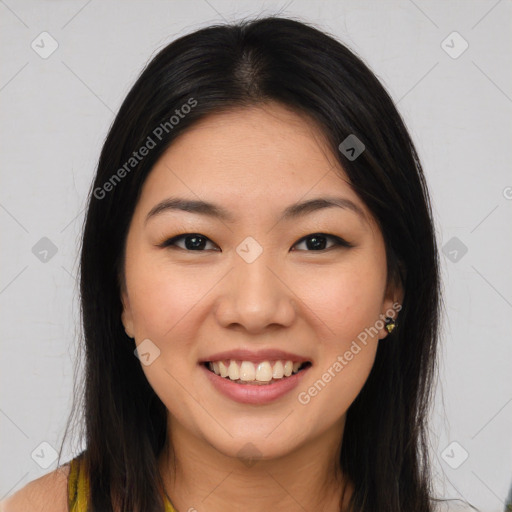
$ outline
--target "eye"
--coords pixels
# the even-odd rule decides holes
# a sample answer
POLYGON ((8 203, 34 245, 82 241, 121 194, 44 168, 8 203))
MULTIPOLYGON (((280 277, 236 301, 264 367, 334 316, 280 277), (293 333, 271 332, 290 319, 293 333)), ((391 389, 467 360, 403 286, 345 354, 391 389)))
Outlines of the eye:
MULTIPOLYGON (((295 244, 294 247, 301 243, 306 245, 307 249, 307 252, 319 252, 327 250, 337 246, 341 246, 349 248, 354 246, 352 244, 337 236, 320 233, 316 233, 305 236, 295 244), (333 246, 326 248, 326 240, 329 239, 334 242, 333 246)), ((177 247, 184 250, 204 252, 206 243, 215 244, 205 236, 197 233, 185 233, 171 238, 163 242, 159 247, 177 247), (184 247, 179 246, 178 242, 184 240, 184 247)))
POLYGON ((326 249, 325 244, 327 239, 334 241, 334 246, 343 246, 348 248, 353 246, 352 244, 337 236, 320 233, 316 233, 305 236, 294 245, 304 243, 308 249, 311 249, 315 252, 323 251, 332 248, 332 246, 326 249))
POLYGON ((195 233, 186 233, 174 237, 167 240, 162 243, 161 247, 177 246, 179 248, 186 250, 195 251, 203 251, 205 244, 209 242, 213 244, 208 238, 203 235, 195 233), (183 239, 185 240, 185 247, 181 247, 176 244, 183 239))

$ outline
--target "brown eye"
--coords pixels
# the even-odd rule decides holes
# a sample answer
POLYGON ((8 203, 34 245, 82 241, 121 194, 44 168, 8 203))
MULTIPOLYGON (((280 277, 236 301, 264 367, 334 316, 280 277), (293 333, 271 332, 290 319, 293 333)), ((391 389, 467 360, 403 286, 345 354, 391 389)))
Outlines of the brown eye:
POLYGON ((206 236, 200 234, 194 233, 185 233, 174 237, 167 240, 160 245, 163 247, 176 247, 184 250, 191 251, 198 251, 202 252, 205 248, 205 245, 209 242, 213 244, 206 236), (184 240, 184 247, 177 245, 177 241, 178 242, 182 240, 184 240))
MULTIPOLYGON (((334 235, 330 235, 321 233, 316 233, 308 235, 297 242, 294 247, 301 243, 305 245, 306 249, 300 249, 309 252, 320 252, 329 250, 338 247, 344 247, 349 248, 354 246, 341 238, 334 235), (333 245, 327 247, 329 239, 333 245)), ((171 238, 159 245, 162 247, 177 248, 189 251, 196 251, 203 252, 210 249, 204 247, 209 243, 216 245, 205 236, 197 233, 184 233, 171 238), (184 243, 184 246, 179 246, 177 242, 184 243)))
POLYGON ((304 242, 306 247, 309 252, 322 251, 327 250, 333 248, 333 246, 326 248, 326 244, 328 239, 334 241, 334 247, 338 246, 349 247, 353 247, 353 245, 337 236, 320 233, 315 233, 302 238, 296 245, 304 242))

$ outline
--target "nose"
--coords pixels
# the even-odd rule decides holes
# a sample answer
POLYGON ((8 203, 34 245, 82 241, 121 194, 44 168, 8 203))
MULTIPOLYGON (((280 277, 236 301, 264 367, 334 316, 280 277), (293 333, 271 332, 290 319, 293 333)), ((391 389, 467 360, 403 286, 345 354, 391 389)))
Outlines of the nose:
POLYGON ((240 258, 235 264, 235 268, 225 277, 216 305, 215 312, 217 320, 223 327, 232 329, 236 328, 254 334, 289 326, 293 324, 296 314, 296 300, 295 295, 277 266, 261 255, 256 261, 249 263, 240 258))

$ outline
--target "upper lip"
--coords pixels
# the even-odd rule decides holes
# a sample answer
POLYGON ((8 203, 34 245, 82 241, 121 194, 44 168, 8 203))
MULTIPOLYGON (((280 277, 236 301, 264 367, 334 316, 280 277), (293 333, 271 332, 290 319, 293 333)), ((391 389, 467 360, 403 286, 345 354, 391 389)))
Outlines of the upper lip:
POLYGON ((243 349, 219 352, 200 359, 199 362, 202 363, 214 361, 233 360, 257 362, 268 360, 280 360, 304 363, 310 361, 310 359, 293 353, 275 349, 268 349, 255 351, 243 349))

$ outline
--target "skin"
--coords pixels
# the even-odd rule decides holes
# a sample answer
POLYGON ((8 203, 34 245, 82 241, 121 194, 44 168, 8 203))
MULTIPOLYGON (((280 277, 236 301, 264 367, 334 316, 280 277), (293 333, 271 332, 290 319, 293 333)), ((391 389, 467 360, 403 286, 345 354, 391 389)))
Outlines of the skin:
POLYGON ((299 392, 308 390, 365 329, 373 325, 402 298, 402 289, 387 284, 386 257, 383 237, 368 209, 351 188, 347 177, 312 121, 274 103, 209 116, 176 139, 153 168, 144 185, 127 235, 122 321, 126 331, 137 345, 147 338, 159 348, 161 354, 143 369, 149 382, 168 410, 168 434, 173 443, 160 455, 159 464, 166 490, 178 511, 238 511, 240 502, 248 512, 275 509, 290 511, 319 510, 338 511, 342 485, 346 484, 345 505, 354 487, 337 468, 347 410, 361 390, 371 370, 379 341, 389 334, 382 327, 335 377, 305 405, 298 401, 299 392), (313 364, 299 387, 269 405, 243 405, 224 396, 211 385, 197 361, 219 351, 245 348, 251 350, 278 348, 307 357, 313 364), (143 222, 154 205, 171 195, 214 202, 231 211, 234 223, 188 212, 168 211, 143 222), (284 208, 300 201, 332 195, 348 198, 364 210, 364 219, 348 209, 326 208, 290 221, 277 221, 284 208), (184 238, 173 247, 159 247, 165 240, 184 233, 200 233, 207 243, 202 250, 186 249, 184 238), (300 239, 315 232, 337 236, 355 245, 347 249, 328 237, 326 250, 316 250, 300 239), (264 252, 250 265, 235 250, 248 235, 256 239, 264 252), (247 465, 238 452, 249 445, 258 459, 247 465))

